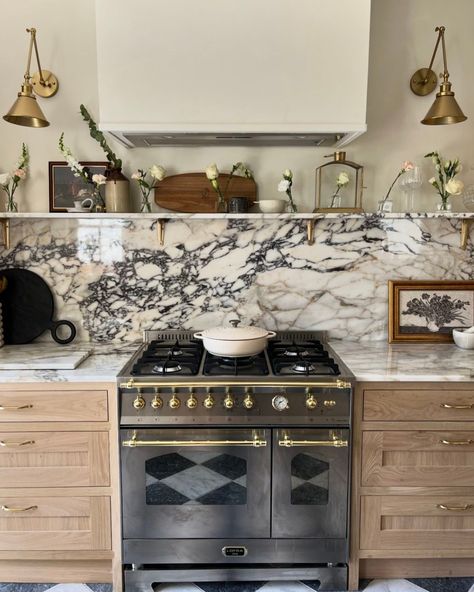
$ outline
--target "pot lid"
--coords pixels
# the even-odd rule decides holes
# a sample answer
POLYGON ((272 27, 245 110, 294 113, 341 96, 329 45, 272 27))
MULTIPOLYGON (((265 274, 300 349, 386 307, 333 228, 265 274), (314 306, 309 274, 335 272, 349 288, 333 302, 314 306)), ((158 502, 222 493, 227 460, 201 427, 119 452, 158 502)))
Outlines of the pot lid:
POLYGON ((202 332, 202 337, 206 338, 219 340, 236 341, 257 339, 267 337, 269 332, 265 329, 254 326, 236 326, 236 322, 230 322, 235 326, 224 326, 207 329, 202 332))

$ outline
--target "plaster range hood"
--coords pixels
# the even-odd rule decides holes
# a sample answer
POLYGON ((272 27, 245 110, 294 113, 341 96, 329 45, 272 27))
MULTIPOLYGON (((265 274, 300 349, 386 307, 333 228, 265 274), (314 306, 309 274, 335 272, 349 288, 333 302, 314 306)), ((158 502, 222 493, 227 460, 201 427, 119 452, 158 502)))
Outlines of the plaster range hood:
POLYGON ((239 0, 237 11, 234 3, 213 0, 139 0, 140 10, 128 0, 96 0, 96 17, 99 91, 99 126, 128 147, 183 146, 319 146, 335 148, 344 146, 366 131, 366 110, 370 21, 370 0, 261 0, 239 0))

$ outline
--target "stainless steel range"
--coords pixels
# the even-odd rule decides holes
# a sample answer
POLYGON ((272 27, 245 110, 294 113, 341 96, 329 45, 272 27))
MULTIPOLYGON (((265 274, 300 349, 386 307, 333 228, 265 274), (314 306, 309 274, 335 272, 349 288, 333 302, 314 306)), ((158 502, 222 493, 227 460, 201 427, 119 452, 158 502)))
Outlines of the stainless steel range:
POLYGON ((199 341, 193 340, 191 331, 146 332, 146 342, 129 363, 119 381, 121 408, 121 455, 123 522, 123 557, 126 592, 152 590, 155 583, 187 581, 320 580, 320 590, 347 588, 348 538, 348 508, 352 375, 317 332, 282 332, 270 340, 266 350, 253 358, 219 358, 205 351, 199 341))

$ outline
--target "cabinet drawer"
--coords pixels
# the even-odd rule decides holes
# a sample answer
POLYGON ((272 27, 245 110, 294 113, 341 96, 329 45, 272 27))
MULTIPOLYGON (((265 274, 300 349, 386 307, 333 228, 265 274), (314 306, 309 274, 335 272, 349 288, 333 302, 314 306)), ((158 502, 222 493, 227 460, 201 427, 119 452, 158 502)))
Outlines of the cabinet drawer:
POLYGON ((367 421, 465 421, 474 420, 474 391, 464 390, 369 390, 364 390, 363 419, 367 421))
POLYGON ((110 499, 106 497, 0 497, 0 550, 103 550, 111 548, 110 522, 110 499))
POLYGON ((474 430, 470 432, 457 431, 364 431, 362 437, 362 486, 474 486, 474 430))
POLYGON ((474 548, 474 497, 468 496, 454 495, 450 496, 361 496, 361 549, 388 549, 397 550, 401 549, 444 550, 474 548))
POLYGON ((0 432, 0 487, 59 487, 82 486, 109 486, 109 465, 108 432, 0 432))
POLYGON ((26 390, 16 391, 5 391, 0 392, 0 422, 27 422, 46 421, 50 422, 59 421, 63 422, 74 421, 108 421, 107 396, 107 391, 91 390, 75 390, 48 392, 26 390))

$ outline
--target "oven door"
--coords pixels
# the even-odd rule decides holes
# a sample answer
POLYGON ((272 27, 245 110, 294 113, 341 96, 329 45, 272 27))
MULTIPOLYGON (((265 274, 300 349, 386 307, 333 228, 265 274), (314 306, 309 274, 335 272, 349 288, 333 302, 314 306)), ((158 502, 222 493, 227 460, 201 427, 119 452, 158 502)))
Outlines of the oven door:
POLYGON ((149 539, 160 538, 260 538, 270 536, 270 456, 271 443, 269 430, 230 429, 169 429, 121 430, 121 461, 122 479, 123 533, 124 539, 139 538, 149 539))
POLYGON ((274 430, 272 536, 276 538, 345 538, 347 530, 348 487, 349 465, 349 429, 334 429, 283 429, 274 430))

